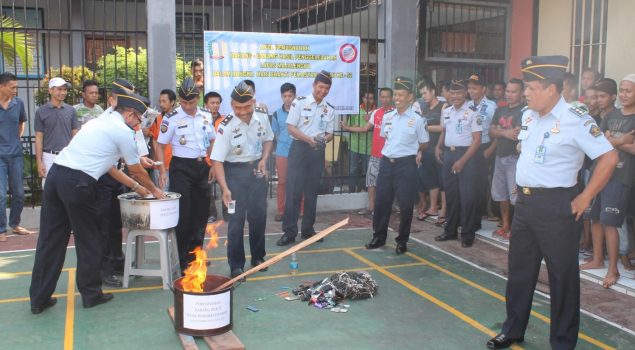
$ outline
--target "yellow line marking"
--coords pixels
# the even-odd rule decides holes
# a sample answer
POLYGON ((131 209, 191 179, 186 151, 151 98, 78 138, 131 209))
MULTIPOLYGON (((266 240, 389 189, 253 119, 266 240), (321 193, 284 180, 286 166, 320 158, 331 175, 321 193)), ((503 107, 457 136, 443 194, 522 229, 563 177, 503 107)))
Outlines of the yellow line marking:
MULTIPOLYGON (((504 296, 465 278, 425 259, 417 255, 410 252, 406 252, 406 255, 416 260, 426 264, 432 268, 450 276, 486 294, 491 296, 505 303, 506 299, 504 296)), ((609 350, 614 350, 614 348, 604 343, 581 332, 579 332, 579 338, 588 342, 602 349, 609 350)), ((550 325, 551 322, 550 318, 536 311, 532 310, 531 315, 550 325)))
MULTIPOLYGON (((471 326, 491 337, 497 336, 496 333, 450 305, 442 301, 422 290, 405 280, 373 262, 350 250, 345 250, 345 252, 362 262, 368 265, 389 278, 405 287, 411 291, 450 313, 471 326)), ((521 349, 523 348, 513 344, 512 349, 521 349)))
POLYGON ((113 293, 122 293, 131 292, 144 291, 151 290, 162 289, 162 286, 148 286, 146 287, 140 287, 124 289, 114 289, 104 290, 104 292, 113 293))
MULTIPOLYGON (((299 273, 295 275, 286 274, 282 274, 269 276, 253 277, 247 278, 247 282, 254 281, 259 281, 276 279, 293 277, 304 276, 316 275, 321 274, 332 274, 340 272, 346 272, 363 270, 374 270, 377 268, 371 267, 372 268, 364 267, 359 268, 341 269, 334 270, 316 271, 299 273)), ((385 266, 381 268, 388 269, 415 266, 421 266, 426 265, 423 263, 410 263, 406 264, 385 266)))
MULTIPOLYGON (((5 273, 1 273, 3 277, 6 276, 7 278, 11 278, 19 276, 24 276, 33 274, 32 273, 32 271, 24 271, 22 272, 12 272, 14 273, 9 272, 5 273)), ((70 271, 71 268, 65 268, 61 271, 66 272, 70 271)))
POLYGON ((68 271, 68 281, 67 296, 65 329, 64 344, 64 350, 73 350, 74 333, 74 323, 75 301, 75 281, 76 269, 73 268, 68 271))

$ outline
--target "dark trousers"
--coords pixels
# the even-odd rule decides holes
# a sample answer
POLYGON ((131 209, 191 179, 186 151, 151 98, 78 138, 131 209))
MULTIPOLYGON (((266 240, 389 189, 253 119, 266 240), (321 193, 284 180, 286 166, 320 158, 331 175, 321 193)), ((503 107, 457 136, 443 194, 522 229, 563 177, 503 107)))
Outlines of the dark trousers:
POLYGON ((457 234, 459 225, 462 227, 461 234, 463 241, 470 241, 474 240, 477 225, 480 219, 476 212, 476 205, 478 192, 477 183, 477 174, 475 160, 474 158, 469 159, 461 171, 457 174, 453 174, 451 169, 454 163, 464 155, 469 147, 457 147, 453 152, 450 148, 446 147, 444 152, 443 161, 443 173, 447 207, 445 232, 448 234, 457 234))
POLYGON ((302 141, 294 140, 291 145, 288 160, 288 173, 286 193, 286 201, 283 219, 282 228, 285 234, 290 237, 296 237, 298 233, 298 227, 297 223, 300 212, 300 206, 304 194, 304 214, 301 225, 301 231, 303 236, 315 234, 314 226, 316 214, 317 197, 320 185, 320 179, 324 168, 325 156, 324 149, 313 149, 306 143, 302 141))
POLYGON ((117 196, 123 193, 123 185, 108 174, 104 174, 97 182, 97 204, 100 211, 100 225, 103 242, 103 255, 101 272, 103 277, 111 276, 116 271, 122 271, 124 263, 124 256, 122 248, 122 227, 120 207, 117 196))
POLYGON ((249 223, 249 242, 252 261, 263 259, 266 254, 265 249, 265 237, 267 197, 267 181, 264 177, 258 178, 254 175, 258 162, 254 161, 253 163, 224 163, 226 182, 232 195, 232 199, 236 201, 235 214, 228 214, 228 243, 227 248, 228 262, 231 269, 244 268, 245 262, 245 254, 243 241, 245 220, 249 223))
POLYGON ((392 204, 396 195, 400 209, 400 218, 399 231, 396 240, 397 244, 405 244, 408 242, 413 214, 413 209, 417 194, 417 167, 415 156, 402 157, 392 161, 386 157, 382 157, 377 178, 375 208, 373 215, 373 223, 374 237, 378 238, 384 241, 386 240, 389 221, 392 208, 392 204))
POLYGON ((519 191, 512 227, 508 261, 509 275, 506 291, 506 300, 507 317, 501 330, 510 337, 515 338, 524 335, 529 319, 534 291, 543 257, 547 265, 551 302, 550 343, 553 349, 574 349, 577 342, 580 318, 580 288, 578 255, 581 220, 577 223, 571 212, 571 201, 579 192, 574 188, 539 194, 526 195, 519 191))
POLYGON ((179 220, 175 230, 177 238, 177 245, 179 252, 179 257, 182 270, 186 269, 188 263, 194 259, 193 255, 189 254, 196 246, 202 246, 203 242, 208 215, 210 196, 211 198, 210 185, 208 182, 209 167, 205 161, 200 161, 193 159, 177 157, 173 157, 170 166, 169 178, 171 191, 181 194, 179 205, 179 220))
POLYGON ((77 286, 84 303, 91 303, 102 296, 100 271, 102 256, 102 246, 103 242, 99 227, 99 209, 97 205, 97 181, 86 173, 54 164, 48 173, 44 191, 40 222, 40 231, 37 244, 30 289, 31 307, 38 307, 47 302, 53 293, 62 270, 69 238, 72 230, 75 240, 77 260, 77 286))
POLYGON ((476 205, 478 225, 479 226, 482 217, 488 215, 489 194, 491 190, 490 182, 490 178, 492 166, 492 161, 495 157, 495 153, 489 158, 485 158, 483 152, 490 147, 491 143, 487 143, 485 144, 481 144, 474 158, 476 167, 477 177, 477 200, 476 205))

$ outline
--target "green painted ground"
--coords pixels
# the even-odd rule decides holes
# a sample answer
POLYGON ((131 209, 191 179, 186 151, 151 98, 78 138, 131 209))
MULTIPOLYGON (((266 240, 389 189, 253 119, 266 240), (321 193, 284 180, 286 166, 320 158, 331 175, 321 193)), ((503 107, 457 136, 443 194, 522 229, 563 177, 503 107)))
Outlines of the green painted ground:
MULTIPOLYGON (((391 248, 375 251, 367 251, 361 247, 369 238, 368 230, 348 230, 339 232, 299 254, 300 274, 292 277, 288 273, 288 262, 283 262, 270 268, 268 272, 258 274, 234 290, 234 331, 249 349, 288 349, 311 348, 346 349, 461 349, 485 348, 484 343, 498 331, 505 314, 504 295, 505 281, 416 242, 409 245, 410 255, 396 256, 391 248), (276 295, 286 287, 293 288, 304 281, 321 279, 341 269, 366 269, 379 283, 379 294, 371 300, 350 301, 350 312, 343 314, 313 308, 300 301, 286 301, 276 295), (255 313, 244 309, 250 304, 261 310, 255 313)), ((75 296, 74 308, 67 309, 68 272, 62 273, 56 292, 60 297, 56 306, 40 315, 30 314, 28 298, 33 252, 0 253, 0 321, 5 334, 0 341, 0 349, 179 349, 180 345, 165 309, 172 304, 172 292, 160 290, 158 278, 134 278, 130 284, 132 290, 118 290, 113 302, 91 309, 82 309, 79 294, 75 296), (151 289, 133 290, 145 287, 151 289)), ((609 348, 626 349, 635 344, 634 336, 583 314, 578 349, 609 348)), ((548 334, 549 301, 537 295, 534 301, 534 311, 540 315, 531 318, 522 349, 549 349, 548 334)), ((223 247, 210 253, 214 261, 208 273, 228 274, 223 247)), ((282 250, 274 245, 277 236, 267 236, 267 246, 271 255, 282 250)), ((74 249, 68 249, 66 268, 73 268, 75 263, 74 249)), ((147 251, 148 257, 157 251, 157 245, 149 242, 147 251)), ((204 343, 199 339, 199 348, 206 349, 204 343)))

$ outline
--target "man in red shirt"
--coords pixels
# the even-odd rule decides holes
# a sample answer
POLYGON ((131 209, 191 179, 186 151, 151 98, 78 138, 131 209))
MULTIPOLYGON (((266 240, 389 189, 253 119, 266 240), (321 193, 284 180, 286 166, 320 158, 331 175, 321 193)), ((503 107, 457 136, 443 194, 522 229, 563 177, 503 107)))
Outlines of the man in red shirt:
POLYGON ((363 209, 359 214, 370 214, 374 211, 375 191, 377 177, 379 170, 379 164, 382 156, 381 151, 386 140, 380 135, 382 121, 385 114, 393 110, 392 100, 393 92, 391 88, 381 88, 379 91, 379 98, 381 107, 372 112, 368 121, 364 126, 350 126, 343 122, 340 123, 343 130, 351 132, 367 132, 373 130, 371 153, 366 176, 366 185, 368 189, 369 203, 367 209, 363 209))

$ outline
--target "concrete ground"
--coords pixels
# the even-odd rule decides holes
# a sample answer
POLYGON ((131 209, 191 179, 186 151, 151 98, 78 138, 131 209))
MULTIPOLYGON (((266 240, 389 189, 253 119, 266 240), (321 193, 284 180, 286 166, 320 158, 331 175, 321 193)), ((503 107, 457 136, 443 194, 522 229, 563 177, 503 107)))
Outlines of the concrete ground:
MULTIPOLYGON (((284 261, 235 290, 234 322, 235 332, 250 349, 289 349, 309 343, 319 346, 354 349, 389 348, 424 348, 483 348, 482 344, 498 330, 504 317, 504 278, 507 274, 507 251, 478 239, 472 248, 465 249, 456 241, 438 243, 433 239, 442 229, 426 222, 413 221, 410 248, 410 254, 398 257, 388 248, 372 253, 361 248, 371 237, 371 218, 348 212, 319 213, 316 229, 320 230, 347 216, 352 220, 346 229, 359 228, 341 232, 309 249, 326 250, 300 256, 301 276, 288 277, 288 267, 284 261), (294 286, 307 279, 325 277, 334 271, 351 268, 369 270, 381 286, 378 297, 370 301, 352 302, 351 314, 334 314, 306 307, 301 302, 282 302, 275 294, 281 286, 294 286), (246 311, 243 304, 255 304, 262 312, 254 313, 246 311), (280 334, 282 337, 267 337, 266 334, 280 334), (402 338, 416 341, 401 343, 402 338)), ((10 236, 8 241, 0 245, 0 280, 0 307, 4 325, 10 325, 10 348, 111 348, 123 349, 152 344, 152 348, 174 348, 176 338, 171 331, 157 338, 153 330, 170 328, 164 309, 171 304, 171 293, 158 290, 158 280, 150 278, 134 279, 131 283, 132 291, 119 290, 114 302, 91 310, 82 310, 76 299, 71 306, 64 302, 40 316, 29 315, 27 299, 30 269, 32 265, 32 251, 14 251, 34 248, 37 236, 10 236), (132 329, 138 329, 137 335, 123 336, 130 327, 127 321, 115 327, 120 336, 103 339, 101 329, 128 319, 136 320, 132 329), (72 309, 75 316, 70 339, 68 335, 68 312, 72 309), (169 342, 170 346, 158 346, 158 338, 169 342), (145 339, 145 343, 132 342, 133 337, 145 339)), ((581 306, 583 316, 579 348, 629 348, 635 341, 635 299, 583 280, 581 306)), ((547 347, 549 313, 548 298, 537 294, 527 340, 521 347, 539 349, 547 347)), ((73 274, 75 255, 69 250, 67 257, 67 270, 60 279, 57 293, 79 299, 76 293, 69 294, 71 286, 68 276, 73 274)), ((271 254, 281 251, 274 243, 282 229, 271 217, 267 225, 267 250, 271 254)), ((37 211, 25 208, 23 223, 29 229, 37 229, 37 211)), ((212 273, 227 274, 223 252, 214 251, 216 256, 212 273)), ((541 271, 538 291, 549 294, 546 271, 541 271)), ((397 227, 399 218, 394 216, 391 227, 397 227)))

